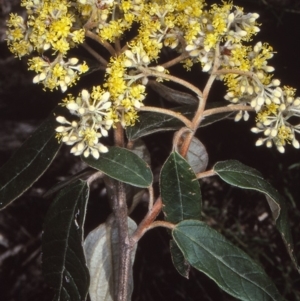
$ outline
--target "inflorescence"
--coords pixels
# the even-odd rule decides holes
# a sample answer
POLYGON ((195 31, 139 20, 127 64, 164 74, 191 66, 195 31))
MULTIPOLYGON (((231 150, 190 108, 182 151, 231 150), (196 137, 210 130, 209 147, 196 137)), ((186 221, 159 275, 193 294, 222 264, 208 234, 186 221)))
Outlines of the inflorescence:
MULTIPOLYGON (((105 68, 105 75, 101 86, 93 86, 91 93, 85 89, 75 98, 71 93, 63 100, 63 104, 77 119, 69 122, 64 116, 58 116, 57 120, 61 125, 56 128, 58 138, 63 142, 72 146, 71 152, 76 155, 99 157, 101 152, 107 152, 108 148, 100 142, 101 137, 108 135, 108 130, 118 123, 125 127, 134 125, 138 118, 138 111, 143 105, 148 78, 141 70, 154 70, 163 74, 169 72, 164 68, 156 64, 162 50, 165 47, 185 56, 181 62, 186 70, 190 70, 194 64, 200 64, 203 72, 212 73, 217 62, 217 79, 222 80, 227 87, 225 99, 233 105, 251 106, 256 112, 256 127, 252 128, 253 133, 263 133, 263 138, 259 138, 256 145, 276 146, 280 152, 284 152, 286 144, 291 144, 296 148, 300 147, 295 135, 300 129, 300 125, 293 125, 289 121, 292 116, 300 117, 300 98, 295 96, 295 89, 285 86, 281 88, 279 80, 273 78, 274 67, 268 65, 268 60, 272 58, 274 52, 270 44, 259 42, 251 46, 253 36, 260 32, 257 13, 244 13, 242 8, 225 1, 220 5, 215 4, 207 9, 205 1, 201 0, 35 0, 22 0, 21 5, 27 9, 27 19, 12 13, 7 23, 7 41, 9 49, 17 57, 32 55, 28 62, 28 69, 37 72, 32 82, 44 84, 44 89, 59 89, 64 92, 71 86, 75 84, 81 75, 90 69, 85 62, 80 63, 76 57, 67 58, 71 49, 84 43, 87 36, 96 40, 111 52, 111 57, 105 68), (132 27, 138 33, 126 44, 122 39, 132 27)), ((248 119, 248 112, 241 110, 236 116, 235 120, 248 119)))

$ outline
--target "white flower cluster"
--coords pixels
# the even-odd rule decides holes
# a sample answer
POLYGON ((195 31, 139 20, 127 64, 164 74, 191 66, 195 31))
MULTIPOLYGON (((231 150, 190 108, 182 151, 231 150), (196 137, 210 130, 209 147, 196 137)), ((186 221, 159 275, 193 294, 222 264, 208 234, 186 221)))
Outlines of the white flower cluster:
POLYGON ((111 128, 113 121, 106 117, 109 115, 109 110, 111 106, 110 96, 109 92, 103 92, 99 86, 93 88, 93 91, 91 95, 87 90, 82 90, 81 94, 75 99, 70 94, 68 99, 65 100, 66 106, 71 113, 78 116, 80 120, 70 122, 64 116, 59 116, 55 119, 62 125, 56 128, 59 138, 68 145, 73 145, 71 152, 75 155, 79 155, 83 154, 86 158, 91 154, 95 159, 99 159, 100 153, 108 152, 108 148, 99 142, 99 138, 108 136, 108 130, 111 128))
POLYGON ((300 117, 300 97, 294 97, 296 90, 290 87, 284 86, 283 89, 279 87, 273 90, 272 97, 267 99, 266 103, 258 113, 256 119, 257 123, 255 127, 250 130, 255 133, 263 133, 265 137, 257 139, 256 145, 259 146, 264 144, 268 147, 276 146, 279 152, 284 153, 286 144, 292 144, 295 148, 299 149, 300 145, 295 136, 296 132, 300 133, 300 124, 296 125, 291 124, 288 120, 292 117, 300 117))

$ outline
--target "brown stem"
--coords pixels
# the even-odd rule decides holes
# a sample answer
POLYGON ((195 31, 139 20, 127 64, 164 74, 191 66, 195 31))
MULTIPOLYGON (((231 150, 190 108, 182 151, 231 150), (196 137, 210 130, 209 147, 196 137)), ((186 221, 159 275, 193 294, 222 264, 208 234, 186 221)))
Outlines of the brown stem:
POLYGON ((256 76, 255 73, 248 71, 244 71, 236 69, 220 69, 222 70, 217 70, 213 71, 213 74, 216 75, 220 75, 233 74, 242 75, 253 78, 256 76))
POLYGON ((115 46, 116 52, 119 56, 121 53, 121 48, 120 39, 116 39, 115 42, 115 46))
POLYGON ((217 75, 213 73, 218 69, 219 65, 219 47, 217 44, 216 49, 215 58, 212 71, 203 91, 203 94, 196 113, 193 119, 193 129, 196 130, 201 122, 207 101, 209 93, 213 83, 215 80, 217 76, 217 75))
POLYGON ((158 78, 163 78, 177 83, 181 85, 194 92, 198 97, 198 98, 202 97, 202 91, 195 86, 190 83, 190 82, 183 80, 180 78, 164 73, 155 71, 147 68, 141 67, 137 68, 146 75, 151 76, 158 78))
POLYGON ((151 211, 153 207, 154 197, 154 190, 152 185, 148 187, 149 196, 149 200, 148 211, 151 211))
POLYGON ((162 108, 148 106, 147 106, 140 107, 139 111, 157 112, 157 113, 169 115, 180 120, 181 121, 186 125, 186 127, 190 128, 192 124, 191 121, 181 114, 182 113, 174 112, 174 111, 162 108))
POLYGON ((85 42, 82 44, 81 45, 94 57, 95 57, 98 62, 105 67, 107 66, 108 62, 92 48, 85 42))
POLYGON ((153 222, 160 212, 162 208, 162 202, 161 197, 159 197, 152 207, 152 210, 148 211, 147 215, 144 218, 141 222, 136 230, 133 234, 130 239, 130 245, 133 246, 134 246, 145 233, 153 222))
POLYGON ((189 57, 189 53, 187 52, 183 52, 182 54, 175 58, 167 62, 162 64, 161 66, 162 66, 167 69, 168 68, 176 64, 189 57))
POLYGON ((184 141, 181 146, 180 149, 180 154, 185 158, 188 152, 191 141, 194 136, 194 131, 190 131, 185 137, 184 141))
POLYGON ((181 153, 179 150, 179 146, 181 146, 182 142, 182 136, 187 133, 190 133, 191 131, 191 129, 190 128, 182 127, 182 128, 178 130, 178 131, 174 133, 173 138, 173 148, 180 152, 181 153))
POLYGON ((175 225, 169 222, 165 221, 155 221, 146 229, 148 230, 158 227, 162 227, 167 228, 171 230, 175 228, 175 225))
POLYGON ((117 55, 115 49, 112 47, 113 46, 106 41, 101 39, 100 37, 89 30, 86 30, 85 33, 86 36, 96 41, 108 50, 109 53, 113 56, 117 55))
POLYGON ((181 148, 181 155, 185 157, 187 153, 194 134, 199 126, 203 118, 203 112, 204 112, 208 97, 211 87, 217 76, 217 75, 213 73, 219 68, 219 45, 217 45, 216 48, 215 58, 212 70, 212 72, 206 84, 200 99, 199 103, 198 108, 192 121, 192 130, 195 132, 188 134, 185 138, 185 139, 181 148))
POLYGON ((228 105, 230 106, 216 108, 205 110, 203 113, 203 117, 204 117, 220 113, 226 112, 243 111, 255 111, 253 107, 242 105, 228 105))
POLYGON ((115 145, 120 147, 124 147, 125 142, 124 141, 124 130, 121 124, 122 123, 117 123, 116 125, 116 129, 114 131, 114 139, 115 145))
POLYGON ((87 179, 87 184, 90 185, 91 185, 91 183, 97 179, 105 177, 104 176, 104 174, 100 171, 98 171, 94 173, 87 179))
POLYGON ((216 175, 215 171, 213 170, 207 170, 209 171, 201 172, 196 174, 196 178, 199 179, 209 177, 216 175))

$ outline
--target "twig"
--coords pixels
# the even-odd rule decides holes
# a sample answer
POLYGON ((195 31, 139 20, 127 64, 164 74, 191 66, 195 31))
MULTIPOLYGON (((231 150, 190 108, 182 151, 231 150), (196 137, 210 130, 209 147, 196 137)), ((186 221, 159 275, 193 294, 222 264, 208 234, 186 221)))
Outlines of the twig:
POLYGON ((255 73, 248 71, 244 71, 236 69, 219 69, 221 70, 216 70, 211 73, 215 75, 220 75, 233 74, 242 75, 253 78, 256 76, 255 73))
POLYGON ((165 114, 173 117, 178 119, 183 122, 186 126, 186 127, 190 128, 192 124, 190 120, 180 113, 172 111, 167 109, 155 107, 148 106, 144 106, 139 108, 140 111, 156 112, 161 114, 165 114))
POLYGON ((181 85, 194 92, 198 97, 202 97, 202 91, 195 86, 193 85, 189 82, 177 77, 161 72, 159 72, 146 68, 140 66, 138 69, 146 75, 151 76, 158 78, 163 78, 170 81, 175 82, 181 85))
POLYGON ((162 66, 167 69, 168 68, 176 64, 189 57, 189 53, 187 52, 183 52, 182 54, 171 60, 167 62, 162 64, 161 66, 162 66))
POLYGON ((149 197, 149 199, 148 210, 151 211, 153 206, 154 198, 154 192, 153 187, 152 185, 148 187, 149 197))
POLYGON ((124 147, 124 129, 123 129, 121 124, 119 121, 116 125, 116 129, 114 131, 114 139, 115 145, 120 147, 124 147))
POLYGON ((114 48, 106 41, 101 39, 100 37, 89 30, 86 30, 85 35, 90 38, 96 41, 100 44, 105 48, 106 48, 111 55, 114 56, 116 55, 116 52, 114 48))
POLYGON ((98 62, 105 67, 107 66, 108 62, 92 48, 85 42, 82 44, 81 45, 94 57, 95 57, 98 62))
POLYGON ((241 111, 256 111, 252 107, 244 105, 228 105, 230 106, 216 108, 210 109, 204 111, 202 116, 204 117, 220 113, 226 112, 241 111))
POLYGON ((152 207, 152 210, 148 211, 147 215, 144 218, 141 222, 136 230, 133 234, 130 239, 130 245, 133 247, 145 233, 153 222, 157 216, 160 212, 162 208, 162 201, 160 197, 159 197, 152 207))
POLYGON ((122 52, 121 51, 121 48, 120 39, 116 39, 115 42, 115 46, 116 52, 119 56, 122 52))
POLYGON ((148 230, 158 227, 162 227, 167 228, 171 230, 175 228, 175 225, 169 222, 165 221, 155 221, 146 229, 148 230))
POLYGON ((182 139, 181 141, 182 136, 186 133, 192 133, 192 130, 190 128, 182 127, 182 128, 178 130, 178 131, 174 133, 173 138, 173 149, 176 149, 179 153, 178 147, 181 143, 182 145, 182 139))
MULTIPOLYGON (((219 45, 216 46, 214 63, 213 65, 212 72, 206 84, 202 94, 199 102, 198 108, 192 121, 192 130, 195 132, 199 126, 199 125, 203 118, 203 112, 204 112, 208 97, 211 87, 217 76, 214 72, 215 71, 219 68, 219 45)), ((191 142, 194 135, 194 133, 189 133, 185 138, 185 139, 181 147, 180 152, 183 157, 185 157, 188 151, 191 142)))
POLYGON ((99 178, 103 178, 104 176, 104 174, 100 171, 98 171, 94 173, 87 179, 87 184, 89 185, 94 181, 99 178))
POLYGON ((209 170, 204 172, 197 173, 196 176, 197 180, 203 178, 214 176, 216 175, 215 171, 212 169, 213 170, 209 170))

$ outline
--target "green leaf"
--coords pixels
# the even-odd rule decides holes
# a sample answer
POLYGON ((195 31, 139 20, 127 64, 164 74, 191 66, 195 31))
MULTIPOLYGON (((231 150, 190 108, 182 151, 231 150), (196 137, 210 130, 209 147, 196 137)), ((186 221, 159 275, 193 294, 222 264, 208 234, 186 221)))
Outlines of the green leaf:
POLYGON ((32 135, 17 151, 0 170, 0 209, 2 209, 21 195, 35 183, 47 169, 55 157, 60 147, 59 141, 55 138, 56 134, 55 129, 58 126, 54 116, 50 116, 46 121, 44 121, 32 135))
POLYGON ((174 240, 171 240, 170 243, 170 250, 173 264, 178 272, 179 274, 188 279, 189 277, 190 265, 184 257, 183 253, 181 251, 174 240))
POLYGON ((43 241, 42 240, 43 260, 43 268, 45 280, 56 290, 55 301, 81 301, 85 300, 88 292, 89 282, 89 272, 86 264, 82 245, 83 243, 83 228, 86 212, 86 208, 89 192, 88 185, 84 181, 79 180, 64 188, 60 192, 51 205, 48 211, 45 219, 43 241))
MULTIPOLYGON (((111 301, 115 300, 114 296, 116 295, 114 284, 118 283, 119 270, 119 252, 120 248, 119 243, 119 236, 114 217, 110 216, 105 223, 102 224, 92 231, 85 239, 84 246, 88 267, 90 272, 91 280, 89 291, 91 301, 111 301)), ((128 286, 129 286, 127 300, 131 300, 131 296, 133 289, 133 277, 132 270, 137 244, 136 244, 132 252, 128 286)), ((133 234, 137 227, 136 223, 128 217, 128 227, 129 235, 133 234)))
POLYGON ((119 181, 129 184, 133 186, 145 188, 152 184, 153 178, 151 170, 147 163, 140 158, 139 156, 128 150, 123 148, 115 147, 110 147, 108 153, 101 154, 100 159, 95 159, 91 156, 87 158, 82 156, 82 160, 92 167, 101 171, 110 177, 119 181))
POLYGON ((160 188, 163 205, 163 210, 166 220, 172 223, 177 223, 186 219, 200 219, 201 213, 201 195, 200 186, 191 167, 183 157, 176 152, 172 152, 166 161, 162 168, 160 176, 160 188))
POLYGON ((278 293, 277 289, 261 267, 244 252, 232 244, 219 233, 201 221, 191 220, 181 221, 173 230, 172 234, 175 241, 189 263, 198 270, 204 273, 218 284, 219 287, 229 294, 243 301, 280 301, 285 299, 278 293))
MULTIPOLYGON (((142 137, 158 132, 165 131, 177 130, 184 126, 185 126, 181 121, 174 117, 162 113, 150 112, 139 112, 139 122, 132 126, 126 128, 126 133, 129 140, 135 140, 142 137)), ((200 127, 204 127, 221 120, 226 118, 232 114, 232 112, 226 112, 207 116, 201 121, 200 127)), ((186 117, 191 120, 193 117, 197 109, 197 105, 187 105, 179 107, 173 108, 172 107, 172 111, 180 113, 186 117)), ((224 106, 224 102, 213 102, 208 105, 206 109, 216 108, 222 106, 224 106)))
POLYGON ((282 197, 262 176, 260 172, 237 161, 233 160, 227 160, 229 161, 217 162, 213 168, 216 173, 227 183, 240 188, 254 190, 265 194, 274 219, 275 219, 277 228, 281 235, 285 244, 289 254, 296 268, 300 271, 294 251, 293 241, 288 221, 287 211, 284 199, 282 197))

